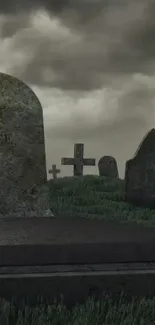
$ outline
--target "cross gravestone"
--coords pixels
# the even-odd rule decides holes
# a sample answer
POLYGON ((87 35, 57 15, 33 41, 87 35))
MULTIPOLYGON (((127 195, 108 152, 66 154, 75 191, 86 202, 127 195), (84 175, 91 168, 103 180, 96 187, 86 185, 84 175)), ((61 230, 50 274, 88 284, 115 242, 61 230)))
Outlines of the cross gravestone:
POLYGON ((52 164, 52 169, 49 170, 49 174, 52 174, 53 175, 53 179, 56 180, 57 178, 57 174, 61 172, 60 169, 57 169, 55 163, 53 166, 52 164))
POLYGON ((32 215, 37 216, 52 215, 49 208, 48 191, 46 185, 47 178, 46 171, 45 148, 44 139, 43 114, 41 105, 37 97, 31 89, 23 82, 9 75, 0 72, 0 185, 0 216, 21 216, 25 215, 28 216, 32 215))
POLYGON ((74 176, 82 176, 83 174, 83 166, 95 166, 95 159, 91 158, 85 158, 83 157, 84 153, 84 144, 74 144, 74 158, 62 158, 61 160, 61 164, 64 165, 72 165, 74 166, 74 170, 73 172, 74 176))
POLYGON ((117 165, 116 159, 114 157, 110 156, 105 156, 101 157, 98 163, 99 175, 102 176, 113 178, 119 178, 118 170, 117 165))
POLYGON ((134 204, 144 207, 155 208, 155 129, 152 129, 144 138, 140 144, 133 158, 126 162, 125 175, 125 201, 134 204))

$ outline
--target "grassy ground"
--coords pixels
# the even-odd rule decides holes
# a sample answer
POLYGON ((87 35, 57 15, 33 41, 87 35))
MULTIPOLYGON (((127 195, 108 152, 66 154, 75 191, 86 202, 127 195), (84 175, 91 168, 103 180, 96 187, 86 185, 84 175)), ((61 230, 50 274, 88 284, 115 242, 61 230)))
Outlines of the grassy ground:
POLYGON ((57 305, 35 307, 35 308, 24 306, 20 309, 16 308, 15 305, 9 303, 3 300, 0 300, 0 324, 3 325, 155 325, 155 298, 149 299, 141 298, 143 299, 133 299, 132 302, 128 302, 122 299, 116 303, 109 299, 101 301, 96 302, 92 299, 87 301, 86 305, 79 305, 75 306, 72 310, 68 310, 67 308, 62 305, 55 306, 57 305))
POLYGON ((124 202, 124 180, 115 180, 103 177, 95 176, 91 176, 87 175, 89 176, 77 177, 59 178, 55 181, 51 180, 49 181, 50 191, 50 195, 51 209, 57 216, 62 217, 77 217, 94 218, 122 222, 133 222, 142 224, 148 226, 155 226, 155 210, 151 210, 137 207, 131 205, 124 202))

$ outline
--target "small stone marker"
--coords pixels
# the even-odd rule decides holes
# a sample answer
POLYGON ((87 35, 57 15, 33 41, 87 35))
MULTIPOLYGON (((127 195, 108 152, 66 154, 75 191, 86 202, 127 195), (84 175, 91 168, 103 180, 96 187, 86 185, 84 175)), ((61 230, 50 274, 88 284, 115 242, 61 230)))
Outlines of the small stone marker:
POLYGON ((52 169, 49 170, 49 174, 52 174, 53 175, 53 179, 56 180, 57 178, 57 174, 61 172, 60 169, 57 169, 55 163, 53 166, 52 164, 52 169))
POLYGON ((113 178, 119 178, 118 170, 117 165, 117 163, 114 157, 110 156, 104 156, 102 157, 101 157, 98 163, 99 173, 100 176, 103 176, 113 178))
POLYGON ((129 160, 126 162, 125 177, 125 201, 134 204, 145 207, 151 208, 155 208, 155 129, 152 129, 144 138, 140 144, 135 154, 134 158, 129 160))
POLYGON ((74 176, 82 176, 83 174, 83 166, 95 166, 95 159, 91 158, 85 158, 83 157, 84 153, 84 144, 81 144, 77 143, 79 144, 74 144, 74 158, 62 158, 61 160, 61 164, 64 165, 72 165, 74 166, 74 170, 73 172, 74 176))
POLYGON ((50 215, 48 196, 46 184, 47 180, 46 169, 45 151, 44 136, 43 117, 42 107, 37 97, 31 89, 23 82, 13 77, 3 73, 0 73, 0 185, 0 216, 25 216, 29 217, 31 214, 35 216, 45 216, 50 215))

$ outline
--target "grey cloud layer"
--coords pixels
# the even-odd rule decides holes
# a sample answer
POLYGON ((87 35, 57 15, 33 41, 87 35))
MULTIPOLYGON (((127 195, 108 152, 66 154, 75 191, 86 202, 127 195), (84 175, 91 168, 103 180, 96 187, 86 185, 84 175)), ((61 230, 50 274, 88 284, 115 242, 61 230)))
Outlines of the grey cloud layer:
MULTIPOLYGON (((36 44, 36 50, 34 47, 34 54, 29 63, 25 68, 22 75, 30 82, 66 89, 85 90, 97 89, 105 83, 111 83, 111 80, 121 74, 128 74, 141 72, 148 74, 154 73, 155 41, 155 22, 154 18, 155 4, 153 0, 139 0, 121 1, 117 0, 113 1, 94 0, 42 1, 30 1, 19 1, 18 7, 15 1, 5 1, 0 6, 1 13, 15 14, 16 11, 23 11, 23 16, 17 15, 16 19, 10 19, 10 23, 7 21, 3 24, 1 33, 3 38, 11 35, 20 29, 29 26, 29 14, 35 10, 41 8, 45 8, 52 17, 58 17, 62 25, 60 29, 66 26, 72 31, 73 36, 69 38, 69 41, 60 39, 58 43, 55 38, 43 35, 36 44), (44 80, 42 70, 50 70, 55 73, 55 80, 44 80)), ((18 45, 21 46, 26 41, 28 46, 32 45, 30 39, 20 39, 18 45)), ((59 29, 56 30, 57 36, 59 36, 59 29)))
MULTIPOLYGON (((18 49, 28 56, 22 65, 14 64, 11 69, 11 73, 19 77, 31 85, 37 85, 40 89, 50 87, 52 96, 53 88, 58 88, 62 93, 62 101, 66 99, 64 94, 71 92, 71 97, 81 98, 84 93, 94 92, 94 96, 98 96, 101 104, 101 109, 98 115, 98 121, 94 124, 90 122, 91 113, 82 106, 83 110, 79 111, 80 105, 75 103, 75 107, 66 100, 64 110, 69 111, 69 119, 65 118, 48 129, 49 138, 53 137, 70 139, 83 141, 87 138, 91 138, 92 143, 94 138, 107 141, 107 148, 118 152, 124 160, 123 152, 128 152, 128 143, 134 146, 135 140, 140 138, 154 122, 155 86, 155 80, 153 76, 155 72, 155 21, 154 17, 155 9, 155 0, 124 0, 106 1, 102 0, 34 1, 17 1, 6 1, 0 4, 0 10, 3 22, 0 29, 1 39, 10 39, 12 51, 18 49), (34 27, 31 18, 38 9, 45 9, 51 17, 52 27, 49 22, 43 31, 34 27), (107 112, 110 108, 103 98, 101 94, 96 95, 95 90, 100 88, 102 93, 104 88, 109 89, 111 99, 115 96, 116 90, 118 110, 114 115, 113 108, 116 104, 111 104, 111 117, 105 118, 107 112), (140 77, 135 80, 132 76, 138 72, 140 77), (123 139, 125 145, 118 146, 123 139), (120 97, 117 92, 121 92, 120 97)), ((94 112, 96 108, 96 101, 92 98, 94 112)), ((84 105, 89 106, 90 102, 86 100, 84 105)), ((38 19, 37 24, 41 26, 42 22, 38 19)))
MULTIPOLYGON (((59 14, 63 11, 67 9, 76 10, 77 12, 81 12, 84 8, 84 13, 87 15, 89 8, 92 9, 97 10, 103 7, 108 7, 115 4, 115 0, 29 0, 25 1, 23 0, 19 0, 17 4, 17 0, 6 0, 6 1, 0 4, 0 11, 3 13, 13 13, 17 12, 17 10, 26 12, 40 8, 45 8, 47 11, 52 12, 59 14)), ((117 0, 118 4, 122 2, 118 1, 117 0)), ((128 0, 123 0, 126 1, 128 0)))

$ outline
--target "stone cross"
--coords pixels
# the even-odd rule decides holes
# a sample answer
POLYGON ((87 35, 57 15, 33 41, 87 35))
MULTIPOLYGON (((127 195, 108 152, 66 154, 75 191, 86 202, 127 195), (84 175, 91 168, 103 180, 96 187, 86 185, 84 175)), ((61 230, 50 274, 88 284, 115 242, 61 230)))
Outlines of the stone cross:
POLYGON ((76 143, 78 144, 74 144, 74 158, 62 158, 61 160, 61 164, 64 165, 72 165, 74 166, 74 170, 73 172, 74 176, 82 176, 83 174, 83 166, 95 166, 95 159, 91 158, 85 158, 83 157, 84 153, 84 144, 76 143))
POLYGON ((57 169, 55 163, 53 166, 52 164, 52 169, 49 170, 49 174, 52 174, 53 175, 53 179, 56 180, 57 178, 57 174, 61 172, 60 169, 57 169))
POLYGON ((0 185, 0 216, 25 216, 29 217, 31 213, 35 216, 45 216, 50 215, 49 201, 46 200, 48 194, 44 196, 44 191, 46 187, 47 178, 46 169, 45 149, 44 134, 43 115, 42 107, 38 98, 28 85, 10 75, 0 73, 0 185))

